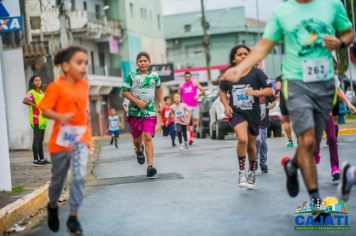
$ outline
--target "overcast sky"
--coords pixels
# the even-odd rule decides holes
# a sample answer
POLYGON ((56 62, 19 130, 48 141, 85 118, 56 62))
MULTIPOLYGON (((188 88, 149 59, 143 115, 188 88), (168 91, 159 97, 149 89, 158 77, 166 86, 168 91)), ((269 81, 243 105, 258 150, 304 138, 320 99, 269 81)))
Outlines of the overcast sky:
MULTIPOLYGON (((228 8, 240 6, 245 6, 245 13, 247 17, 253 18, 257 18, 256 5, 256 1, 258 2, 259 6, 260 20, 268 20, 274 7, 282 1, 280 0, 204 0, 206 10, 213 9, 224 8, 228 8)), ((162 10, 164 15, 174 14, 179 13, 196 11, 200 11, 201 6, 200 5, 200 0, 161 0, 162 4, 162 10)))

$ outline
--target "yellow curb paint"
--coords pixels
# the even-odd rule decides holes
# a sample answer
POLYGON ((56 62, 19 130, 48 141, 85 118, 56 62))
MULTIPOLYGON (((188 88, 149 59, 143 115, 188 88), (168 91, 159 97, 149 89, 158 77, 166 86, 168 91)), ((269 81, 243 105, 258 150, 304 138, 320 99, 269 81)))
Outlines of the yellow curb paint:
POLYGON ((47 194, 48 190, 48 184, 46 184, 33 192, 14 202, 0 209, 0 232, 1 236, 9 227, 18 222, 28 216, 35 213, 39 209, 43 207, 47 204, 48 200, 47 194))
MULTIPOLYGON (((356 134, 356 128, 350 128, 348 129, 340 129, 339 131, 339 135, 349 135, 356 134)), ((325 130, 323 133, 323 138, 327 137, 326 136, 325 130)))

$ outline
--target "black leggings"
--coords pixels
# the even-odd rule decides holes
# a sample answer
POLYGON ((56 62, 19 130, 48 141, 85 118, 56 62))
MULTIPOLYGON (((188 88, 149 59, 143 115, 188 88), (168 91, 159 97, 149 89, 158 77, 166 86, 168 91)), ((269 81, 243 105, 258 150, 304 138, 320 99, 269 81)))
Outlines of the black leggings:
POLYGON ((44 158, 43 147, 43 143, 45 131, 45 129, 39 129, 38 125, 34 125, 33 131, 34 131, 33 145, 32 146, 34 160, 39 160, 37 159, 43 160, 44 158))
POLYGON ((179 144, 182 144, 182 136, 183 134, 184 141, 187 142, 187 127, 186 125, 182 125, 178 123, 177 125, 176 123, 176 131, 178 136, 179 144))

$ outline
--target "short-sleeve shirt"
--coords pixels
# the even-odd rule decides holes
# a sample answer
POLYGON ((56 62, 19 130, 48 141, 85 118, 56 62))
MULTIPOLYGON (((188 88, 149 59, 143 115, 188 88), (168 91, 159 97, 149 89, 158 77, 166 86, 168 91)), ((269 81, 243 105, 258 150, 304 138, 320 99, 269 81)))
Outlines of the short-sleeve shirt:
POLYGON ((295 0, 290 0, 281 4, 273 11, 272 16, 265 29, 263 37, 265 39, 277 42, 284 39, 285 48, 286 52, 283 64, 283 80, 304 80, 304 82, 325 81, 332 79, 334 74, 333 60, 331 51, 327 50, 324 45, 323 36, 328 35, 335 35, 335 31, 342 32, 350 29, 352 25, 340 0, 314 0, 308 3, 299 3, 295 0))
POLYGON ((132 102, 129 103, 128 112, 129 115, 139 117, 145 117, 156 116, 156 110, 155 106, 156 104, 155 89, 161 87, 161 81, 158 73, 149 71, 149 73, 145 75, 142 75, 139 70, 134 71, 136 72, 131 72, 125 79, 121 90, 130 92, 135 97, 146 102, 146 108, 142 109, 132 102))
POLYGON ((267 83, 268 78, 261 70, 256 68, 252 68, 250 72, 245 76, 241 78, 237 83, 233 83, 226 81, 222 81, 219 88, 223 91, 227 91, 230 95, 229 100, 229 105, 233 108, 234 116, 238 114, 243 116, 250 122, 260 125, 261 123, 261 113, 259 101, 258 97, 251 96, 247 96, 244 92, 248 89, 258 90, 262 88, 271 87, 267 83))
POLYGON ((184 125, 187 125, 188 117, 186 112, 189 111, 190 111, 190 107, 187 104, 183 103, 178 104, 180 105, 173 104, 171 107, 171 111, 174 115, 174 121, 177 125, 177 123, 184 125))
POLYGON ((161 115, 161 116, 163 124, 167 124, 166 123, 168 120, 168 125, 170 125, 173 121, 174 123, 174 117, 171 116, 171 107, 169 106, 165 106, 162 108, 161 115))
MULTIPOLYGON (((71 113, 74 114, 69 125, 72 127, 79 127, 84 129, 83 133, 79 141, 86 143, 89 146, 91 146, 91 131, 88 119, 89 91, 89 85, 87 81, 83 79, 80 80, 75 83, 68 83, 64 77, 61 77, 48 85, 44 97, 38 105, 41 111, 52 110, 58 113, 63 114, 71 113)), ((58 136, 63 125, 57 119, 54 124, 49 143, 49 147, 48 149, 50 153, 54 153, 68 151, 72 150, 72 147, 64 146, 58 144, 58 136)))
POLYGON ((119 119, 118 115, 113 115, 115 116, 110 115, 109 117, 108 115, 109 127, 109 131, 116 131, 120 129, 118 124, 119 120, 119 119))

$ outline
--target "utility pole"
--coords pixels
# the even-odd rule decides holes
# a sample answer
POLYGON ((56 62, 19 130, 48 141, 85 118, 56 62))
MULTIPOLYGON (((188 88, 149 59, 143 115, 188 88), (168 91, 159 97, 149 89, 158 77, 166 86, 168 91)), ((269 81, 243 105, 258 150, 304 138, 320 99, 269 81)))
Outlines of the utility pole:
POLYGON ((57 4, 59 8, 59 13, 60 31, 60 38, 61 48, 65 48, 65 47, 69 46, 69 43, 67 31, 67 23, 66 18, 65 1, 67 0, 57 0, 57 4))
POLYGON ((201 23, 202 23, 204 37, 203 35, 203 43, 205 55, 207 71, 208 78, 208 86, 211 90, 212 86, 211 77, 210 63, 211 59, 209 50, 209 46, 210 42, 208 32, 207 34, 208 27, 209 29, 209 24, 206 20, 205 16, 204 1, 205 0, 201 0, 201 5, 202 19, 201 23))
POLYGON ((4 77, 2 65, 3 61, 2 50, 2 39, 0 35, 0 191, 11 191, 12 187, 11 178, 10 164, 9 149, 8 139, 6 110, 5 93, 4 77))

